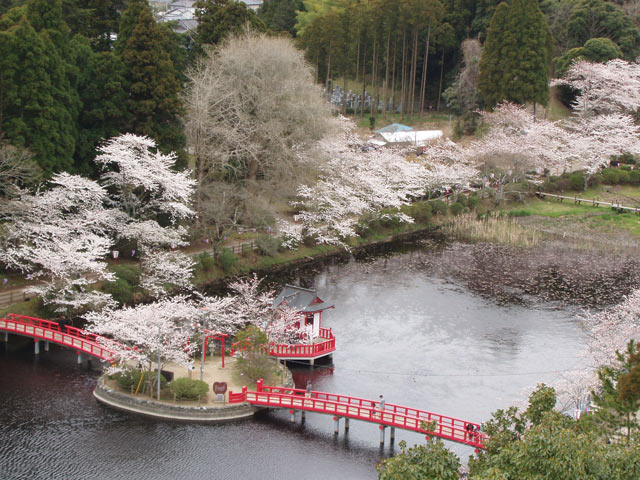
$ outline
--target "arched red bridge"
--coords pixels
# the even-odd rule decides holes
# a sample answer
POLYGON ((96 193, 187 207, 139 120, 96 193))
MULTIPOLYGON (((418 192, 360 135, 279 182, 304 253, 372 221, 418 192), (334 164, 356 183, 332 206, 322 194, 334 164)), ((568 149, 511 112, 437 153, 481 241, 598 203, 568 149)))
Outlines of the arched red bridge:
MULTIPOLYGON (((60 325, 56 322, 15 314, 8 314, 0 319, 0 331, 21 335, 33 338, 35 342, 42 340, 74 349, 79 353, 84 353, 110 362, 114 360, 115 355, 113 351, 106 347, 112 341, 98 335, 70 326, 65 326, 64 331, 60 325)), ((37 346, 35 351, 39 351, 37 346)))
POLYGON ((479 431, 479 424, 422 410, 387 403, 381 412, 377 401, 317 391, 313 391, 309 398, 305 397, 305 390, 279 387, 265 386, 259 381, 255 392, 244 388, 242 393, 229 392, 229 403, 248 403, 252 405, 276 408, 286 408, 292 412, 298 410, 333 415, 337 425, 341 418, 345 418, 345 428, 348 429, 348 419, 362 420, 380 425, 382 442, 385 428, 390 426, 392 437, 396 428, 417 432, 481 449, 485 449, 486 434, 479 431))
MULTIPOLYGON (((387 403, 382 412, 376 401, 326 392, 312 391, 310 397, 305 397, 305 390, 292 388, 264 386, 260 380, 255 391, 249 391, 244 387, 242 393, 229 392, 229 403, 247 403, 258 406, 313 412, 332 415, 337 425, 340 419, 345 419, 345 428, 348 429, 348 419, 354 419, 379 424, 383 438, 385 428, 390 427, 393 436, 395 428, 413 431, 482 449, 487 436, 479 431, 479 424, 422 410, 387 403)), ((41 340, 58 344, 107 361, 113 361, 116 355, 107 346, 111 340, 74 327, 66 326, 63 331, 60 325, 56 322, 15 314, 9 314, 0 319, 0 332, 11 333, 31 337, 37 342, 41 340)))

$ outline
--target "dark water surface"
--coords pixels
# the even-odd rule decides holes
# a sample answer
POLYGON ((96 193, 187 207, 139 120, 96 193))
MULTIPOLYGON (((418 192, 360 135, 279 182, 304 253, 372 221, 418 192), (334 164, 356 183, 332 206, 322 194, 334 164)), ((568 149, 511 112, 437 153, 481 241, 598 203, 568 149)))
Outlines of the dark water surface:
MULTIPOLYGON (((387 401, 475 421, 485 420, 492 412, 522 399, 524 390, 542 381, 551 382, 564 370, 577 367, 586 340, 573 311, 518 295, 527 301, 509 304, 479 293, 465 281, 447 274, 447 255, 424 249, 371 260, 324 267, 301 280, 316 284, 320 297, 337 306, 325 315, 323 326, 334 328, 338 346, 331 365, 296 369, 294 377, 299 386, 311 379, 315 389, 371 398, 383 393, 387 401)), ((375 479, 375 463, 398 449, 397 444, 402 438, 411 444, 425 440, 416 433, 396 431, 396 446, 378 447, 379 431, 376 426, 352 420, 349 434, 334 438, 332 418, 308 413, 305 424, 289 424, 287 412, 268 412, 248 421, 209 426, 152 421, 113 411, 96 403, 91 394, 99 373, 75 364, 75 352, 57 348, 34 358, 31 347, 11 352, 0 345, 0 479, 35 478, 86 479, 375 479)), ((464 460, 473 452, 469 447, 449 445, 464 460)), ((473 246, 456 246, 462 255, 473 246)))

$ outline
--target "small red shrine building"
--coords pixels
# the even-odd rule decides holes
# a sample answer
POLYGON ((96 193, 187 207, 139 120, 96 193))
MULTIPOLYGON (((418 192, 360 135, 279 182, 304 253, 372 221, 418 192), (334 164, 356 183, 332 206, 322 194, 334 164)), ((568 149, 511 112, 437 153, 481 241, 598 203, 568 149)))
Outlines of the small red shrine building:
POLYGON ((334 307, 318 297, 315 289, 309 289, 287 284, 273 302, 274 310, 286 305, 300 313, 304 325, 297 324, 296 327, 307 327, 314 342, 308 345, 273 345, 270 350, 270 354, 281 359, 308 359, 312 364, 315 359, 330 355, 335 349, 335 338, 331 329, 321 327, 322 312, 334 307))

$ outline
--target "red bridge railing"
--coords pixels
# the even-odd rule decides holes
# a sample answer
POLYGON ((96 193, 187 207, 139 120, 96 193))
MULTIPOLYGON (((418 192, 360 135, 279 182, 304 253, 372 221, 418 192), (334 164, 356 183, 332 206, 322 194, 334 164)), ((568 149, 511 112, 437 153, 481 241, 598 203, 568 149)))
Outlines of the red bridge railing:
POLYGON ((238 403, 246 402, 254 405, 277 408, 284 408, 302 410, 351 418, 378 424, 384 426, 394 427, 421 433, 483 449, 487 436, 479 431, 479 424, 427 411, 386 403, 384 411, 380 410, 375 401, 361 398, 316 391, 312 392, 310 398, 305 398, 305 390, 280 387, 263 386, 258 382, 256 392, 243 389, 243 394, 234 394, 234 402, 229 398, 229 403, 238 403), (428 425, 434 428, 423 428, 428 425))
POLYGON ((0 320, 0 331, 4 331, 47 341, 71 348, 76 350, 111 362, 115 356, 114 352, 104 345, 112 341, 106 338, 83 330, 75 327, 65 326, 64 331, 57 322, 27 316, 12 314, 8 314, 0 320))
MULTIPOLYGON (((273 343, 262 347, 264 352, 276 357, 289 357, 305 359, 306 358, 316 358, 320 356, 327 355, 335 350, 335 337, 331 329, 320 328, 318 338, 325 339, 323 341, 311 344, 277 344, 273 343)), ((240 342, 236 342, 231 345, 231 356, 240 351, 246 351, 248 345, 244 345, 240 342)))

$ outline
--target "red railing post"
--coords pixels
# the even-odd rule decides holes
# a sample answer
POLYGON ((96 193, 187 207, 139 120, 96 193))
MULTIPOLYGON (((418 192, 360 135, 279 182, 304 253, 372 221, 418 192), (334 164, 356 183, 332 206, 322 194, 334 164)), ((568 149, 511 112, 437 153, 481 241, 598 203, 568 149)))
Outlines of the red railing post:
POLYGON ((257 392, 262 392, 263 390, 263 379, 260 379, 256 382, 256 386, 257 392))
POLYGON ((246 401, 247 386, 243 386, 242 389, 242 401, 246 401))

